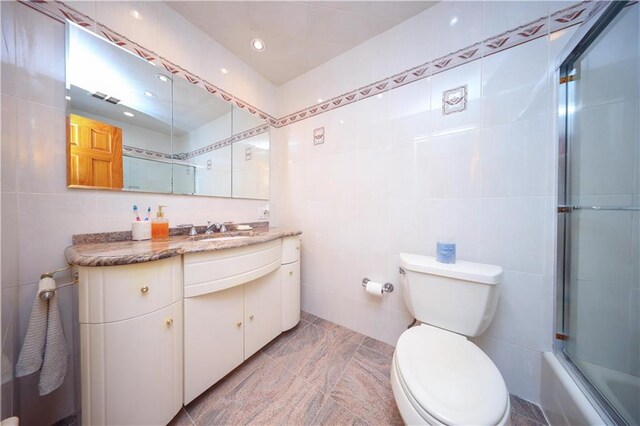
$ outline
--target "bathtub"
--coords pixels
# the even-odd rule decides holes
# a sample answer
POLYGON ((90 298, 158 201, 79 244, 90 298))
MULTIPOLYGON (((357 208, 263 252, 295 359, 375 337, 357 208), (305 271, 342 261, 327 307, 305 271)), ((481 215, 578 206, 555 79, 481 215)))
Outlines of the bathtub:
POLYGON ((569 426, 582 425, 605 425, 604 421, 567 371, 555 354, 551 352, 545 352, 542 356, 541 386, 540 405, 551 426, 565 425, 569 426))

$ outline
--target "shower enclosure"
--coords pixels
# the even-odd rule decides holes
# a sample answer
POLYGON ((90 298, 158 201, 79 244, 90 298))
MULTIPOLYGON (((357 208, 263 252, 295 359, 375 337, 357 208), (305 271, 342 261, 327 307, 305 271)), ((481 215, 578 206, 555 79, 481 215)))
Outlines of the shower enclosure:
POLYGON ((614 424, 640 425, 640 140, 639 136, 640 108, 640 5, 636 2, 611 2, 567 54, 559 68, 559 126, 560 134, 558 218, 558 310, 556 316, 556 354, 604 420, 614 424))

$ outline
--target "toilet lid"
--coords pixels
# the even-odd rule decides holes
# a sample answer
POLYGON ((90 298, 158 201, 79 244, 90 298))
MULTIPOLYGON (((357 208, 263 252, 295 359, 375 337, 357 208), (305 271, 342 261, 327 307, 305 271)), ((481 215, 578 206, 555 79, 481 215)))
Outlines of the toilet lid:
POLYGON ((469 424, 496 425, 503 418, 508 408, 508 393, 502 376, 487 355, 463 336, 428 325, 422 325, 405 331, 399 339, 395 353, 396 367, 412 403, 419 412, 425 412, 445 424, 469 424))

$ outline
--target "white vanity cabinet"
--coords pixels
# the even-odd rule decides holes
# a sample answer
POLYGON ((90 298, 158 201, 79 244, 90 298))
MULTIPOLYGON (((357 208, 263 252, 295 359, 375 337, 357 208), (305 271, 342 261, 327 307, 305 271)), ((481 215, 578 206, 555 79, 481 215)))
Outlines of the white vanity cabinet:
POLYGON ((185 380, 184 402, 188 403, 231 371, 279 334, 282 329, 282 315, 281 260, 282 254, 281 239, 264 243, 211 252, 184 255, 185 293, 184 307, 185 333, 185 380))
POLYGON ((300 319, 300 262, 301 240, 299 236, 290 236, 282 239, 282 259, 281 274, 282 296, 283 300, 282 305, 282 331, 289 330, 299 323, 300 319))
POLYGON ((131 265, 99 267, 79 267, 79 283, 82 385, 82 423, 88 425, 122 425, 167 424, 182 407, 183 383, 183 352, 182 267, 181 256, 168 259, 131 265))

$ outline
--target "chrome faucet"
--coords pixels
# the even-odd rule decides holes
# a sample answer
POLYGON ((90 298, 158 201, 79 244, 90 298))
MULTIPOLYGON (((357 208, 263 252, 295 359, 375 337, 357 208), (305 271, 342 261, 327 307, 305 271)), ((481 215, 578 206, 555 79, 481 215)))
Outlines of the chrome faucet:
POLYGON ((217 222, 211 223, 211 221, 207 221, 207 225, 208 225, 204 233, 207 234, 212 234, 215 232, 219 232, 223 233, 227 231, 226 227, 223 222, 222 224, 217 222))
POLYGON ((182 225, 177 225, 178 228, 185 228, 190 227, 189 236, 193 236, 197 235, 197 231, 196 227, 192 224, 180 224, 182 225))

